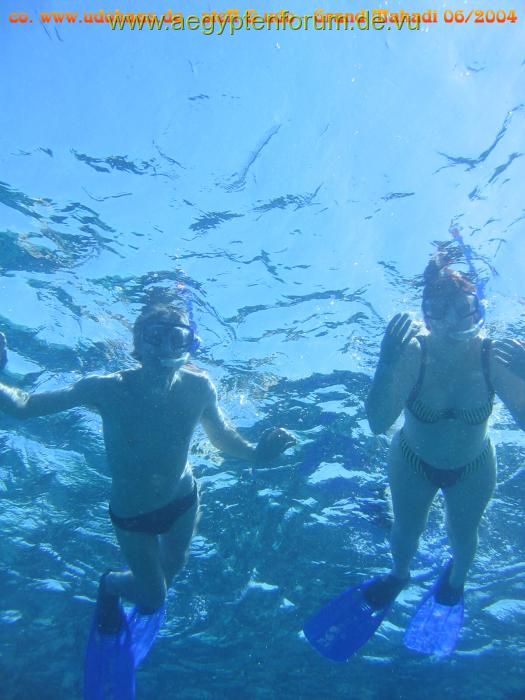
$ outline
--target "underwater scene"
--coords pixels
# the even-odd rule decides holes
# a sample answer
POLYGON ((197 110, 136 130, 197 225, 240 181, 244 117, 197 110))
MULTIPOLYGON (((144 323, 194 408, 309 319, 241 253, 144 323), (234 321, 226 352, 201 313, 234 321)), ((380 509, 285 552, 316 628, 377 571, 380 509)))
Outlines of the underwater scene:
POLYGON ((103 7, 93 0, 71 3, 8 0, 0 11, 2 76, 0 122, 0 471, 1 519, 0 694, 1 700, 121 700, 161 698, 187 700, 441 700, 445 697, 499 700, 525 699, 525 285, 523 271, 525 256, 525 10, 508 0, 423 3, 417 0, 215 6, 210 2, 103 7))

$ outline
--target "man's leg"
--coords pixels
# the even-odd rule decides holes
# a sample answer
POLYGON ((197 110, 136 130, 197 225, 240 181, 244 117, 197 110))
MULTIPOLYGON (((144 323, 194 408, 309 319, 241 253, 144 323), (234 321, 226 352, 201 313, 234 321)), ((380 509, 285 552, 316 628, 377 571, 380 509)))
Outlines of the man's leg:
POLYGON ((119 595, 136 604, 145 612, 151 612, 161 607, 164 602, 166 594, 166 585, 164 571, 162 564, 159 537, 155 535, 137 532, 126 531, 116 527, 115 529, 118 541, 125 559, 131 569, 128 573, 112 572, 107 576, 106 583, 108 592, 119 595))
POLYGON ((108 575, 106 584, 108 592, 117 594, 137 604, 145 611, 158 609, 164 602, 167 589, 175 576, 184 566, 192 536, 198 521, 199 505, 198 495, 195 502, 185 513, 178 517, 168 532, 159 536, 143 533, 126 531, 116 527, 115 531, 123 554, 130 568, 130 572, 113 572, 108 575))
POLYGON ((199 498, 198 494, 195 503, 184 513, 177 519, 168 532, 160 536, 160 553, 166 586, 168 589, 171 584, 175 576, 181 571, 184 566, 186 561, 191 540, 194 533, 200 516, 199 507, 199 498))

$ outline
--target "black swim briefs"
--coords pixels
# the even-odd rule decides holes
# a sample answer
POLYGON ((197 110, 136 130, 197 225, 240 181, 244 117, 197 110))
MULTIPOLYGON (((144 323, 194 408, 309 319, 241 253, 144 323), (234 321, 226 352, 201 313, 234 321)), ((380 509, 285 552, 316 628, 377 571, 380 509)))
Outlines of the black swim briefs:
POLYGON ((109 507, 109 513, 112 523, 117 527, 123 530, 157 535, 167 533, 176 521, 196 504, 198 500, 198 491, 196 482, 194 479, 192 492, 187 495, 173 500, 161 508, 142 514, 136 516, 126 517, 119 517, 109 507))

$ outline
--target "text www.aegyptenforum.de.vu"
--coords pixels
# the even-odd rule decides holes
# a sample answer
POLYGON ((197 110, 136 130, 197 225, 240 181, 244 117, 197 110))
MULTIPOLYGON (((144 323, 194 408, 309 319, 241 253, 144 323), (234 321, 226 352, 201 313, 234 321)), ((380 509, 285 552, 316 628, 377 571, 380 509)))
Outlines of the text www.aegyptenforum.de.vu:
MULTIPOLYGON (((205 12, 200 15, 193 14, 174 13, 170 10, 161 15, 154 13, 124 13, 117 10, 110 12, 100 11, 81 14, 73 12, 39 12, 38 17, 43 24, 98 24, 107 23, 113 29, 151 29, 200 30, 204 33, 214 33, 221 34, 226 31, 231 34, 241 30, 260 30, 264 29, 291 30, 352 30, 356 28, 360 30, 382 29, 386 26, 397 28, 419 29, 421 23, 436 22, 435 11, 429 11, 425 13, 391 12, 384 10, 362 10, 354 13, 328 12, 316 10, 310 15, 297 15, 287 10, 259 13, 255 10, 246 10, 242 14, 236 9, 231 9, 221 12, 213 11, 205 12)), ((9 16, 9 21, 14 24, 34 23, 28 14, 12 12, 9 16)))

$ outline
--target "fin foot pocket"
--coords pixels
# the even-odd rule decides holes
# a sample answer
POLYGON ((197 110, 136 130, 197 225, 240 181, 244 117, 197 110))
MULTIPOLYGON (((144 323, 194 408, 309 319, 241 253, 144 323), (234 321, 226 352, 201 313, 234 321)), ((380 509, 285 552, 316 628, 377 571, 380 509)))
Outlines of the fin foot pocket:
POLYGON ((409 581, 409 577, 402 579, 390 574, 379 578, 368 586, 364 593, 365 600, 373 607, 377 609, 382 608, 392 603, 409 581))

